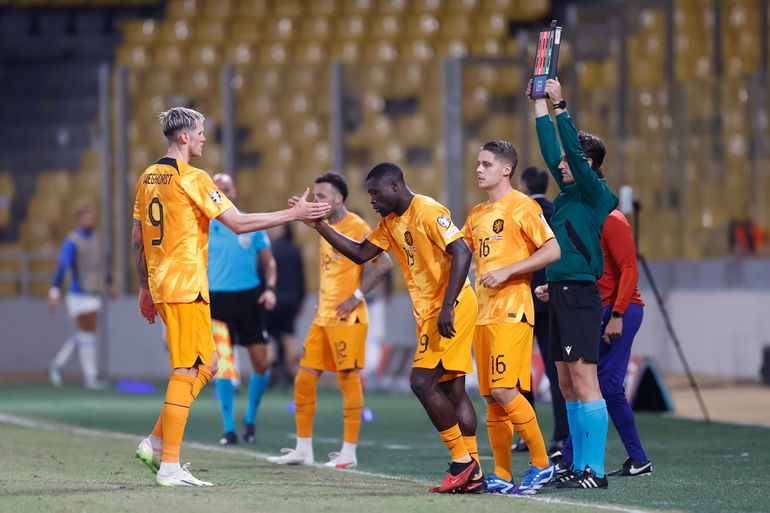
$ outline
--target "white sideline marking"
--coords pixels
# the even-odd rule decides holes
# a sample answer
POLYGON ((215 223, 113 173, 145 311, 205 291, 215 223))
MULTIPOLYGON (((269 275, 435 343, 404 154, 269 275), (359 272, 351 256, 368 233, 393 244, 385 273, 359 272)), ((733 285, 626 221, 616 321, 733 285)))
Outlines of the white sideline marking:
MULTIPOLYGON (((79 427, 51 422, 39 421, 0 413, 0 422, 28 428, 49 431, 69 432, 78 435, 126 440, 138 443, 142 439, 141 435, 136 435, 112 431, 79 427)), ((546 503, 572 506, 625 513, 654 513, 648 510, 644 510, 628 507, 572 501, 549 497, 535 496, 500 496, 507 498, 531 500, 546 503)), ((247 456, 266 461, 270 454, 254 451, 216 446, 192 442, 185 442, 185 446, 203 451, 247 456)), ((399 476, 363 471, 355 469, 336 470, 338 471, 390 480, 409 481, 427 486, 433 484, 432 482, 407 478, 399 476)), ((321 464, 315 463, 313 467, 327 469, 321 464)))

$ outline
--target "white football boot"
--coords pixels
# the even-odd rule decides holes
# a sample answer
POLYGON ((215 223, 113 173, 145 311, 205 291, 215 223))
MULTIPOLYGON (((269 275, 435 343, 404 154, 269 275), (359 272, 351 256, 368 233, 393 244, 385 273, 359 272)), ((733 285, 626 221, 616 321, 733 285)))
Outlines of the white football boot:
POLYGON ((174 472, 167 474, 161 474, 159 471, 156 477, 156 483, 161 486, 174 487, 178 486, 195 487, 209 487, 214 486, 212 483, 195 478, 188 470, 190 464, 189 462, 174 472))
POLYGON ((312 452, 308 453, 302 452, 296 449, 286 448, 281 449, 282 456, 267 457, 268 462, 283 465, 310 465, 314 464, 314 457, 312 452))

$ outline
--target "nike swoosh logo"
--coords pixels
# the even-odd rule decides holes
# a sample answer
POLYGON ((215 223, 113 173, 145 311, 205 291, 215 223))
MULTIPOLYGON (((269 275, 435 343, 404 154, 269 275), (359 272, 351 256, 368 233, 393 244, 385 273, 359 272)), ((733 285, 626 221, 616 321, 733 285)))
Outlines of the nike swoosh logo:
POLYGON ((495 378, 497 379, 492 379, 491 382, 494 383, 504 378, 495 378))
POLYGON ((417 358, 412 361, 414 362, 418 362, 418 361, 423 359, 423 357, 419 357, 421 358, 417 358))
POLYGON ((648 462, 648 463, 642 466, 637 468, 632 465, 629 470, 630 475, 636 475, 642 472, 651 466, 651 462, 648 462))

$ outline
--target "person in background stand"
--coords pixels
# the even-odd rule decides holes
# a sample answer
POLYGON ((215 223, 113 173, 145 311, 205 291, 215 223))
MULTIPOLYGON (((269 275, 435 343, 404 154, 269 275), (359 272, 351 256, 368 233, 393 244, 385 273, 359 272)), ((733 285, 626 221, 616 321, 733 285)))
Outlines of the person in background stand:
MULTIPOLYGON (((554 419, 554 429, 548 452, 552 460, 558 460, 561 456, 561 450, 569 434, 567 418, 564 398, 559 387, 558 376, 555 364, 549 356, 549 323, 548 304, 541 301, 534 295, 535 288, 546 283, 546 275, 545 270, 538 270, 533 274, 532 285, 535 314, 535 333, 549 383, 554 419)), ((538 203, 543 211, 544 216, 549 225, 554 209, 553 203, 544 196, 548 187, 549 175, 546 170, 532 166, 524 170, 518 181, 518 191, 528 195, 538 203)), ((522 440, 518 439, 514 447, 514 451, 525 451, 526 447, 522 440)), ((534 397, 530 394, 532 401, 534 407, 534 397)))
POLYGON ((275 382, 281 381, 283 385, 288 386, 294 382, 298 363, 295 330, 296 321, 301 311, 305 293, 305 279, 301 253, 293 238, 292 228, 288 225, 280 225, 266 231, 271 241, 273 255, 277 264, 278 276, 276 284, 276 304, 274 309, 265 313, 266 323, 268 334, 277 341, 277 356, 273 364, 273 374, 275 382))

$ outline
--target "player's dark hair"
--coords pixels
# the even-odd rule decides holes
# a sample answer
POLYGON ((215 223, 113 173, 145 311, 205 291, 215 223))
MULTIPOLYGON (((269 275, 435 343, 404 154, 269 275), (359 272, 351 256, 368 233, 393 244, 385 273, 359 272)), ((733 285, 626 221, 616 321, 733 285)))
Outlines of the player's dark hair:
POLYGON ((606 154, 606 149, 604 143, 599 137, 587 132, 579 131, 579 141, 586 157, 592 159, 592 168, 600 178, 604 178, 603 172, 600 169, 606 154))
POLYGON ((376 165, 371 169, 366 178, 366 181, 385 178, 403 184, 405 183, 402 169, 397 164, 390 162, 383 162, 376 165))
POLYGON ((318 177, 315 181, 316 184, 321 183, 328 183, 334 187, 343 197, 343 201, 347 200, 348 194, 348 187, 346 182, 343 176, 337 173, 333 172, 328 172, 318 177))
POLYGON ((531 166, 522 171, 521 180, 525 183, 530 194, 545 194, 548 186, 549 178, 549 173, 543 169, 535 166, 531 166))
POLYGON ((509 142, 502 140, 492 140, 487 142, 482 146, 482 150, 488 151, 492 153, 502 160, 511 164, 512 169, 511 176, 512 177, 518 162, 518 155, 513 145, 509 142))

